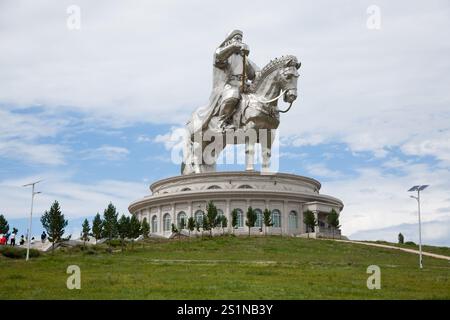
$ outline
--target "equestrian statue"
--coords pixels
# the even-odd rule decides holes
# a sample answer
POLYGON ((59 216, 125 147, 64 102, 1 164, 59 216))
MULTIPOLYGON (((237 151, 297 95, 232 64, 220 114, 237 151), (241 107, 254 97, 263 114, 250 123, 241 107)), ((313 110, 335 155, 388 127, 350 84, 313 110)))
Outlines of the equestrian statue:
POLYGON ((295 56, 289 55, 271 60, 264 68, 259 69, 257 65, 248 58, 250 52, 249 48, 243 41, 243 32, 239 30, 233 30, 218 47, 214 53, 213 66, 213 87, 208 106, 195 110, 186 125, 186 134, 184 138, 182 174, 202 173, 215 171, 216 159, 227 144, 245 144, 246 164, 246 170, 254 170, 254 151, 255 143, 261 143, 262 170, 268 170, 270 161, 272 144, 275 138, 274 134, 279 125, 281 113, 288 111, 297 97, 297 82, 299 75, 298 70, 301 64, 295 56), (285 111, 278 109, 278 101, 281 96, 286 103, 290 104, 285 111), (210 147, 212 143, 216 145, 215 149, 210 147), (206 149, 208 156, 205 156, 206 149))

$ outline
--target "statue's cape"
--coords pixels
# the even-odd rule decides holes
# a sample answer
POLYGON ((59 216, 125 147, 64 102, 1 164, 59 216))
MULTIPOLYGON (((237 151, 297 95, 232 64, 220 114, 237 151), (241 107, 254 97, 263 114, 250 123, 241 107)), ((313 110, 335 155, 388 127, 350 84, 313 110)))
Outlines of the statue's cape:
MULTIPOLYGON (((227 72, 213 64, 213 86, 208 105, 201 107, 197 108, 193 113, 189 124, 191 134, 208 129, 221 132, 221 128, 219 128, 219 123, 216 121, 211 121, 213 117, 218 116, 222 94, 228 78, 227 72)), ((253 67, 255 71, 260 69, 253 62, 247 59, 248 63, 253 67)))
POLYGON ((191 133, 195 133, 201 131, 203 131, 207 129, 209 125, 211 126, 211 129, 219 129, 217 124, 213 125, 215 124, 210 124, 211 118, 216 115, 218 115, 220 102, 223 90, 227 80, 227 75, 225 71, 213 65, 213 87, 210 96, 208 105, 201 107, 197 108, 192 114, 190 126, 191 126, 191 133))

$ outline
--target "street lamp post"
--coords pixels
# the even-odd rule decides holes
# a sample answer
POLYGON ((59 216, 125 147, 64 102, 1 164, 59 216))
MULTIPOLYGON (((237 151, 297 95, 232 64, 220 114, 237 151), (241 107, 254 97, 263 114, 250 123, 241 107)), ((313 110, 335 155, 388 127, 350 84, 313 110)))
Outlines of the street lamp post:
POLYGON ((411 187, 408 191, 408 192, 417 191, 417 197, 415 196, 409 196, 412 198, 416 199, 418 204, 418 212, 419 230, 419 265, 421 269, 423 268, 422 257, 422 250, 421 231, 421 221, 420 202, 420 191, 421 191, 428 187, 430 185, 418 185, 411 187))
POLYGON ((22 187, 31 186, 32 186, 32 190, 31 209, 30 214, 28 231, 27 242, 27 248, 26 261, 30 260, 29 259, 30 241, 30 240, 32 232, 31 230, 32 226, 32 219, 33 207, 34 197, 37 193, 38 194, 42 192, 35 192, 35 185, 43 180, 40 180, 29 184, 27 184, 22 187))

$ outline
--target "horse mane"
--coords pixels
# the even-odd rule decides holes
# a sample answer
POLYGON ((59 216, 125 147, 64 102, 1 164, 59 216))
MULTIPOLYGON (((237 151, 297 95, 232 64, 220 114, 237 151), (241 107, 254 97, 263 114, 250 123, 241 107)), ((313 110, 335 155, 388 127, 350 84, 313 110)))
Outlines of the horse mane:
POLYGON ((274 71, 282 66, 286 66, 287 64, 291 65, 290 64, 294 65, 298 62, 296 57, 292 55, 287 55, 279 58, 276 58, 270 61, 267 65, 263 67, 251 85, 249 89, 250 92, 255 92, 258 88, 260 84, 264 81, 264 79, 274 71))

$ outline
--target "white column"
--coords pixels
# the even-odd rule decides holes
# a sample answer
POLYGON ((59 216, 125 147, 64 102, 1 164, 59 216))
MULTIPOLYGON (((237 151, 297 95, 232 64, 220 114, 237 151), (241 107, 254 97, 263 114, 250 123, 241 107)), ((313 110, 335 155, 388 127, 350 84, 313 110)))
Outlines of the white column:
POLYGON ((300 233, 305 233, 304 225, 303 220, 304 217, 303 214, 304 209, 302 204, 300 204, 299 209, 299 214, 298 212, 299 218, 298 216, 299 222, 298 221, 299 225, 299 229, 300 233))
POLYGON ((226 201, 226 209, 225 216, 227 217, 228 223, 227 228, 227 232, 230 233, 232 232, 232 225, 231 227, 232 219, 230 205, 230 201, 228 198, 226 201))
POLYGON ((171 203, 171 210, 172 222, 175 226, 179 227, 177 225, 177 223, 175 208, 175 204, 173 203, 171 203))
POLYGON ((284 201, 283 204, 282 221, 282 233, 284 234, 288 234, 288 222, 289 224, 288 215, 288 211, 287 213, 288 208, 287 201, 284 201))
POLYGON ((162 206, 160 205, 158 208, 158 233, 162 235, 163 233, 163 223, 162 218, 163 214, 162 210, 162 206))
POLYGON ((187 214, 188 218, 193 216, 192 207, 192 201, 188 202, 188 210, 187 214))

